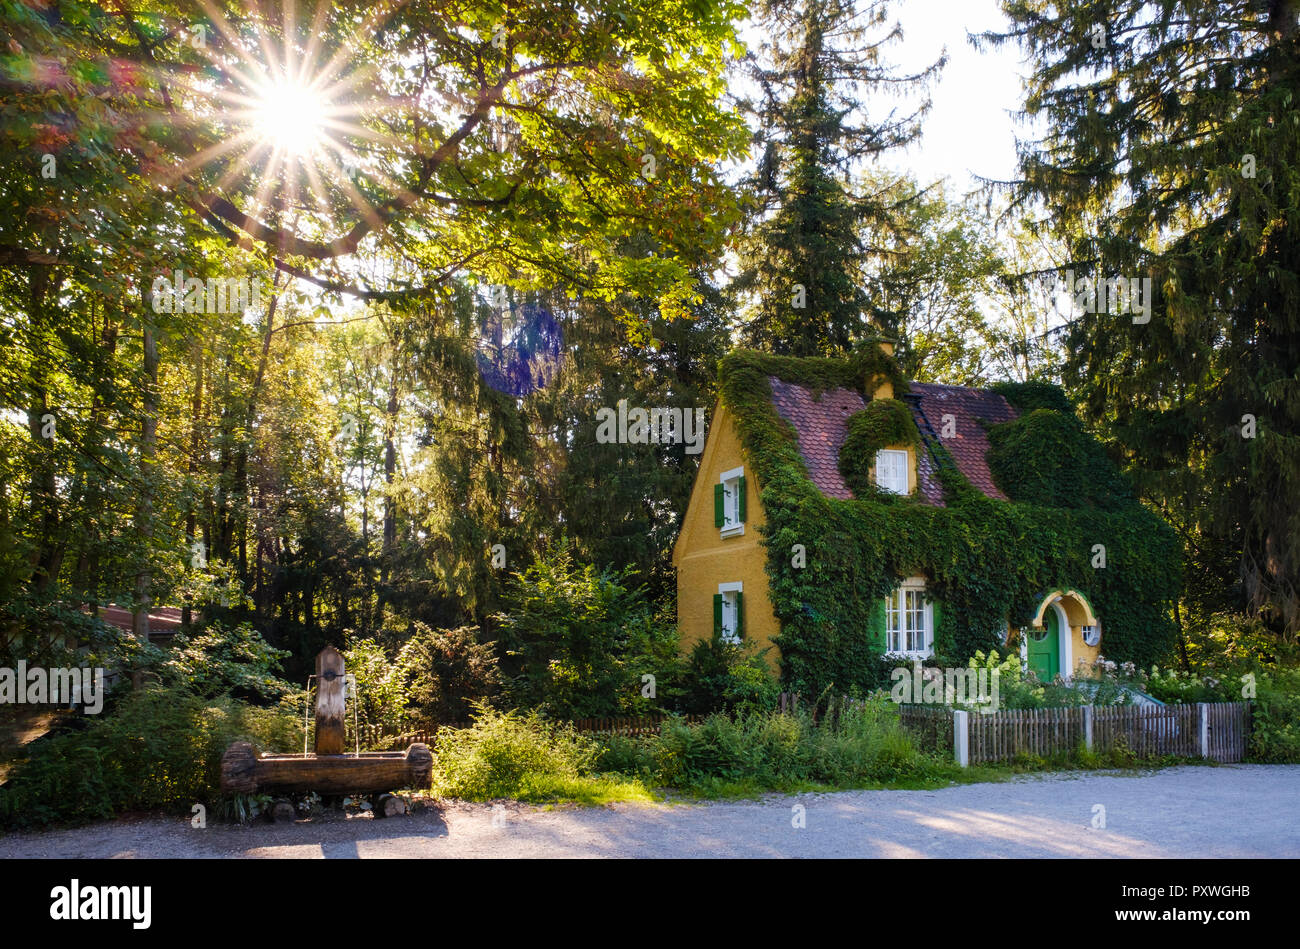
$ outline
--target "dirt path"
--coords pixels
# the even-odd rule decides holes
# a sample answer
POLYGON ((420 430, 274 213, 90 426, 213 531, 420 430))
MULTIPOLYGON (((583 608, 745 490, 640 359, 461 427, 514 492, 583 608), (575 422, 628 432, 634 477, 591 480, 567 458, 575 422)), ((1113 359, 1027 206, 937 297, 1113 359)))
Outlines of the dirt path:
POLYGON ((1300 825, 1294 817, 1300 800, 1300 766, 1243 765, 1219 767, 1182 767, 1153 772, 1042 775, 999 784, 968 785, 931 791, 860 791, 768 797, 758 801, 545 809, 515 804, 451 804, 428 814, 379 821, 366 817, 281 825, 191 827, 184 818, 109 822, 78 829, 0 837, 0 857, 260 857, 285 858, 418 857, 1188 857, 1300 857, 1300 825))

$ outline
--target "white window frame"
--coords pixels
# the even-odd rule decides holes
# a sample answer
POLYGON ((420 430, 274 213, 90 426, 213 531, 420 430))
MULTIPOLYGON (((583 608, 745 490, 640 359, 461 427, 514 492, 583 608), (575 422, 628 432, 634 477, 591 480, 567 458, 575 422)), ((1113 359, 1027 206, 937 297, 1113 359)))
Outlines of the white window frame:
POLYGON ((922 659, 932 657, 934 650, 934 631, 933 604, 925 595, 925 583, 923 578, 909 578, 893 590, 886 599, 885 624, 886 656, 922 659), (915 648, 918 635, 922 645, 919 649, 915 648), (919 629, 914 626, 917 619, 922 623, 919 629))
POLYGON ((738 644, 742 641, 736 633, 738 615, 736 593, 743 593, 743 582, 719 583, 717 592, 722 596, 722 628, 718 636, 722 642, 730 644, 738 644), (729 615, 731 619, 730 627, 728 623, 729 615))
POLYGON ((740 466, 723 472, 718 479, 724 487, 724 523, 719 535, 724 538, 743 535, 745 531, 745 524, 739 520, 739 479, 744 476, 744 467, 740 466))
POLYGON ((905 495, 909 494, 910 474, 910 454, 907 450, 891 449, 881 449, 877 451, 875 462, 875 481, 877 486, 886 491, 896 494, 905 495), (900 484, 886 484, 881 481, 882 461, 883 456, 901 456, 902 479, 900 484))

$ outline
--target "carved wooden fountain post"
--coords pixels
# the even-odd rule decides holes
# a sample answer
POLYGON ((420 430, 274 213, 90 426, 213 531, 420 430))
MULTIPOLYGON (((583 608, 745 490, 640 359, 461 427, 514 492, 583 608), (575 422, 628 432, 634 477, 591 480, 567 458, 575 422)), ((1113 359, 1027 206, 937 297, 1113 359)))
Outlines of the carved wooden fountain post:
POLYGON ((344 753, 346 728, 345 721, 345 667, 342 655, 332 646, 326 646, 318 655, 316 661, 317 687, 315 753, 319 755, 340 755, 344 753))
MULTIPOLYGON (((309 792, 331 795, 393 791, 400 788, 429 788, 434 760, 426 743, 413 743, 403 752, 365 752, 355 755, 345 755, 345 670, 343 656, 329 645, 318 654, 316 662, 317 687, 315 755, 295 754, 263 754, 248 741, 233 742, 223 755, 221 765, 221 788, 224 793, 309 792)), ((389 816, 402 810, 399 799, 386 795, 376 803, 375 816, 389 816)))

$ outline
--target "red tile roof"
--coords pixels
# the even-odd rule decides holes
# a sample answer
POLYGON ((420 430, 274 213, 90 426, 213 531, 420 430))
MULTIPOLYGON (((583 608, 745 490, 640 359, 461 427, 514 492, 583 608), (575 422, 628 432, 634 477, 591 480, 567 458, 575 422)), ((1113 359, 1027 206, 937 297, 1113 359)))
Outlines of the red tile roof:
POLYGON ((779 414, 792 425, 798 435, 799 449, 812 480, 826 496, 847 500, 853 497, 839 470, 838 461, 840 449, 847 437, 846 418, 866 407, 861 393, 846 389, 825 390, 816 401, 812 391, 799 385, 786 383, 775 377, 769 377, 774 404, 779 414))
MULTIPOLYGON (((149 611, 149 634, 163 636, 174 634, 180 630, 182 612, 179 608, 169 607, 159 607, 149 611)), ((133 616, 132 611, 111 605, 99 607, 99 616, 106 622, 128 633, 133 632, 133 616)))
MULTIPOLYGON (((1018 415, 1000 394, 987 390, 935 384, 910 383, 910 393, 902 397, 911 408, 918 427, 927 443, 943 444, 966 479, 989 498, 1006 499, 994 483, 986 459, 990 444, 979 419, 995 424, 1013 419, 1018 415), (953 436, 943 437, 947 415, 952 415, 953 436)), ((838 469, 839 451, 847 437, 847 417, 865 408, 866 402, 860 392, 846 389, 825 390, 817 400, 810 389, 769 377, 774 406, 783 419, 790 423, 798 435, 799 449, 812 480, 826 496, 847 500, 853 496, 838 469)), ((943 493, 930 450, 918 452, 918 492, 926 503, 943 506, 943 493)))
POLYGON ((987 462, 987 454, 990 448, 987 433, 980 421, 996 424, 1017 418, 1017 413, 1001 394, 992 391, 959 386, 919 383, 910 383, 910 394, 906 397, 923 436, 947 449, 960 471, 970 483, 988 497, 1006 500, 1005 496, 995 484, 987 462), (944 438, 945 424, 950 420, 953 424, 953 435, 944 438))

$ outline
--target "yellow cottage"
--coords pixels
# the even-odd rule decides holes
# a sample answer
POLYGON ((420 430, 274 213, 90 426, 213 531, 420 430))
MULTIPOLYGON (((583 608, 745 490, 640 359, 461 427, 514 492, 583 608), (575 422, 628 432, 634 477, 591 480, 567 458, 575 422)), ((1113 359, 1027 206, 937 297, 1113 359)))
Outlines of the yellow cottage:
MULTIPOLYGON (((723 360, 721 396, 713 412, 701 463, 673 555, 677 578, 678 623, 685 647, 708 637, 773 647, 767 656, 779 668, 788 664, 781 654, 783 629, 798 626, 802 643, 822 642, 823 657, 807 657, 803 668, 825 665, 825 677, 844 685, 858 676, 837 658, 860 652, 864 645, 888 660, 932 658, 942 629, 959 645, 965 618, 939 595, 945 589, 960 589, 960 579, 946 572, 949 557, 918 558, 884 590, 823 589, 800 603, 786 603, 783 617, 771 595, 772 575, 804 578, 826 554, 815 526, 788 549, 775 552, 766 538, 764 464, 775 465, 746 445, 792 445, 791 466, 802 471, 792 484, 804 490, 810 480, 817 493, 800 503, 814 526, 824 510, 827 534, 842 535, 838 502, 873 503, 882 498, 892 504, 948 509, 970 489, 994 504, 1013 504, 989 465, 990 430, 1015 423, 1022 413, 1001 391, 902 381, 890 347, 884 344, 860 384, 831 384, 854 378, 855 367, 830 360, 798 360, 738 351, 723 360), (887 418, 891 409, 908 420, 894 440, 855 440, 852 434, 860 419, 869 433, 874 418, 887 418), (855 605, 864 620, 856 630, 830 621, 839 604, 855 605)), ((997 637, 1003 650, 1018 649, 1026 667, 1044 681, 1068 677, 1100 656, 1104 618, 1094 613, 1088 556, 1110 536, 1099 533, 1099 544, 1085 544, 1062 565, 1037 574, 1051 577, 1029 598, 1006 603, 997 637)), ((1094 521, 1117 533, 1135 514, 1127 507, 1114 518, 1100 513, 1094 521)), ((1155 623, 1163 603, 1142 602, 1142 616, 1155 623)), ((794 676, 795 684, 810 685, 810 673, 794 676)), ((1124 592, 1098 583, 1108 597, 1124 592)), ((966 510, 989 510, 973 505, 952 513, 961 518, 966 510)), ((989 569, 1015 572, 1015 563, 989 569)), ((829 579, 839 567, 825 567, 829 579)))

